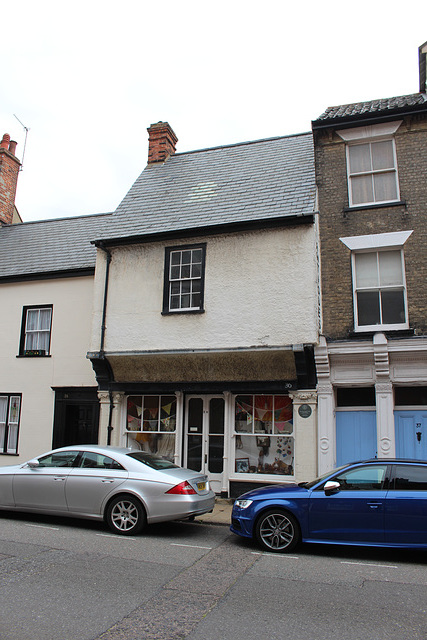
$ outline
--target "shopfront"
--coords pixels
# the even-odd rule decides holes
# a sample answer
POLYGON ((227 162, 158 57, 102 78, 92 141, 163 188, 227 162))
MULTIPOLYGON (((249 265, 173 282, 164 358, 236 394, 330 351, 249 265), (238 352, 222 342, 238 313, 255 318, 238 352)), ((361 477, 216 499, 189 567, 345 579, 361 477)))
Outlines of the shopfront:
POLYGON ((179 392, 173 395, 131 395, 124 399, 125 408, 123 438, 122 444, 159 454, 178 464, 207 474, 212 487, 217 494, 236 496, 249 488, 270 483, 295 480, 305 467, 310 477, 316 473, 315 455, 315 394, 303 394, 299 392, 272 394, 267 393, 235 394, 227 391, 215 394, 186 394, 179 392))

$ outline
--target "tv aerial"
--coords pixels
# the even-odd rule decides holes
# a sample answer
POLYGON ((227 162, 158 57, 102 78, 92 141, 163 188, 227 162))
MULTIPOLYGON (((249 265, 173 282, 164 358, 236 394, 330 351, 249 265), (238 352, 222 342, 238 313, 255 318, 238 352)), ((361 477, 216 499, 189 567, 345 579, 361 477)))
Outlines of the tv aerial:
POLYGON ((21 165, 19 169, 21 172, 23 169, 24 159, 26 146, 28 133, 29 132, 29 128, 25 126, 15 114, 13 114, 14 116, 21 125, 25 131, 25 135, 23 151, 22 156, 21 165))

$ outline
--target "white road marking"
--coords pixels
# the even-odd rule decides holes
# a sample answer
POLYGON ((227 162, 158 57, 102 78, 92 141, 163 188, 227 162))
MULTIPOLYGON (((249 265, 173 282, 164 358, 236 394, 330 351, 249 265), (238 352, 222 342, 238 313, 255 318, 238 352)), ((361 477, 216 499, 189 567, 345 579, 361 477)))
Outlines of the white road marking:
POLYGON ((341 561, 342 564, 356 565, 365 566, 388 568, 393 568, 397 570, 398 566, 394 565, 386 565, 375 563, 354 562, 346 561, 341 561))
POLYGON ((175 543, 171 543, 171 546, 176 546, 193 548, 211 550, 212 548, 213 547, 202 546, 185 544, 175 543))
POLYGON ((135 541, 138 539, 126 536, 110 534, 101 534, 97 533, 96 535, 99 536, 111 538, 116 538, 122 540, 135 541))
POLYGON ((54 530, 59 530, 59 527, 52 527, 45 525, 27 524, 26 525, 26 526, 31 527, 40 528, 44 528, 54 530))
POLYGON ((266 552, 251 552, 251 554, 256 555, 261 555, 271 557, 286 559, 292 559, 299 560, 300 558, 301 557, 286 555, 288 554, 278 554, 266 552))

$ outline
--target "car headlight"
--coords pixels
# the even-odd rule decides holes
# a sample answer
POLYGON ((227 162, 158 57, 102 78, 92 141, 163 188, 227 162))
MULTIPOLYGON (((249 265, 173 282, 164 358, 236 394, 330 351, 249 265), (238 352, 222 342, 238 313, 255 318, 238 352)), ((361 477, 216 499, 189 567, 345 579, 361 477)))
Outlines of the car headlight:
POLYGON ((234 504, 239 508, 241 509, 245 509, 249 507, 252 503, 254 501, 247 499, 237 499, 234 504))

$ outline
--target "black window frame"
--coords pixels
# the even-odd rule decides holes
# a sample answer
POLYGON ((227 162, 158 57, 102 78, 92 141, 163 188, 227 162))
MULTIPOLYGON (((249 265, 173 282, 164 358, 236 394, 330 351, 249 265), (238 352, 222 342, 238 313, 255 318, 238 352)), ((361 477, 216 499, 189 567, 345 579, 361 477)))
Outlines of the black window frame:
POLYGON ((0 392, 0 397, 6 397, 7 401, 5 427, 3 442, 0 439, 0 455, 10 455, 14 456, 19 455, 19 447, 20 425, 22 406, 22 393, 15 393, 5 392, 7 393, 0 392), (7 447, 9 439, 9 420, 10 406, 11 398, 16 398, 14 397, 19 397, 19 412, 17 425, 16 446, 15 451, 8 451, 7 447))
POLYGON ((163 306, 162 315, 187 314, 195 314, 204 313, 204 300, 205 278, 206 250, 206 243, 199 243, 188 245, 179 245, 165 248, 164 278, 163 299, 163 306), (175 281, 170 279, 171 255, 175 252, 193 251, 191 250, 201 250, 202 253, 201 268, 200 280, 200 305, 196 308, 182 308, 172 309, 170 306, 170 295, 171 283, 175 281))
POLYGON ((50 357, 51 353, 51 339, 52 333, 53 311, 53 304, 38 304, 36 305, 27 305, 23 307, 19 351, 19 357, 50 357), (50 309, 51 313, 50 322, 48 347, 47 352, 42 352, 47 350, 37 349, 25 349, 27 330, 27 319, 28 311, 37 309, 50 309))

